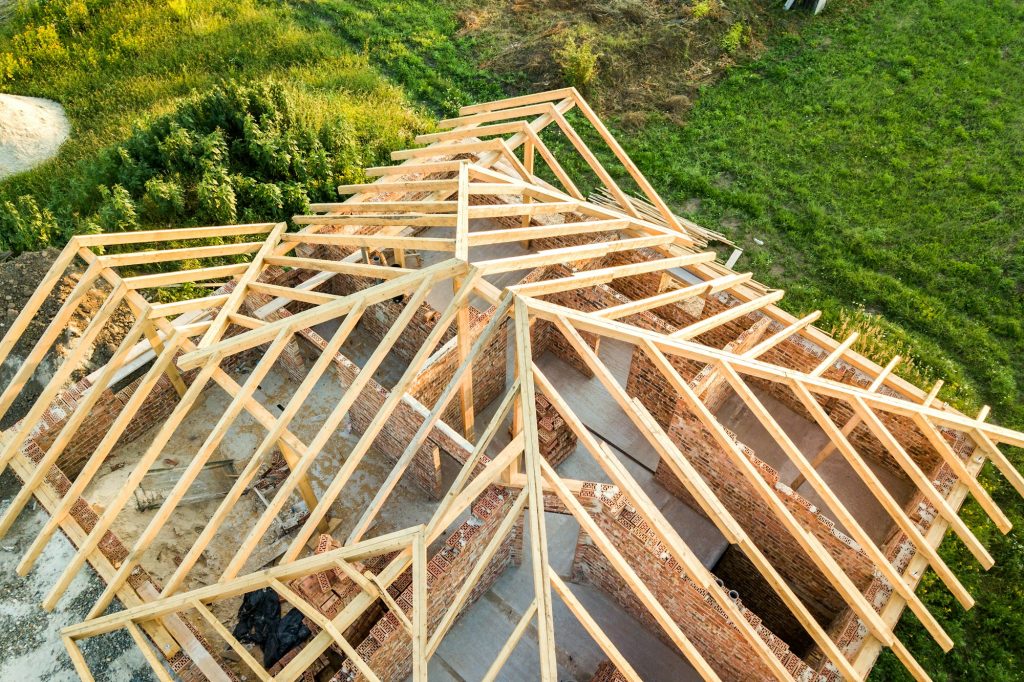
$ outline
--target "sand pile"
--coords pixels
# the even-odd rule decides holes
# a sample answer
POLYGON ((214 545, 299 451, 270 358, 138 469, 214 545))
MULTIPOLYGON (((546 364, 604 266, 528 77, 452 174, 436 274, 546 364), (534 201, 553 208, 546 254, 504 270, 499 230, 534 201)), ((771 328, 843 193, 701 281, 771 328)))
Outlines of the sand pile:
POLYGON ((61 106, 50 100, 6 94, 0 94, 0 178, 29 169, 56 155, 60 146, 67 138, 70 132, 70 125, 61 106))

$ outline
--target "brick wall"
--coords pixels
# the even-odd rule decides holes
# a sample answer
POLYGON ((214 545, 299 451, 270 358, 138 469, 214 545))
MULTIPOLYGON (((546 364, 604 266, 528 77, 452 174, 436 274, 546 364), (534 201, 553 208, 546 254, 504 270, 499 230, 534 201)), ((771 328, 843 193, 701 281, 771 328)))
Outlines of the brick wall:
MULTIPOLYGON (((428 563, 428 631, 432 633, 479 560, 513 503, 515 497, 506 490, 493 487, 482 495, 472 507, 472 516, 447 538, 428 563)), ((372 628, 369 635, 355 649, 383 682, 405 680, 411 673, 411 639, 393 614, 387 613, 372 628)), ((509 564, 516 534, 510 532, 472 591, 463 612, 489 588, 509 564)), ((406 614, 411 616, 414 588, 408 571, 397 579, 389 591, 406 614)), ((365 679, 350 661, 345 661, 340 671, 332 678, 332 682, 346 682, 365 679)))
POLYGON ((627 678, 621 674, 612 662, 606 660, 598 666, 590 682, 627 682, 627 678))
MULTIPOLYGON (((663 381, 651 362, 638 351, 634 356, 626 391, 637 397, 648 407, 683 453, 770 561, 777 566, 819 621, 826 625, 845 608, 845 603, 742 474, 735 468, 728 457, 701 422, 663 381)), ((745 454, 780 499, 806 529, 814 534, 846 571, 856 585, 863 589, 871 581, 872 571, 870 561, 853 541, 835 528, 834 522, 821 515, 807 500, 779 481, 778 473, 740 443, 745 454)), ((701 508, 662 460, 656 469, 656 481, 697 511, 701 508)))
MULTIPOLYGON (((482 413, 490 403, 501 396, 506 386, 508 342, 508 321, 500 325, 472 363, 473 404, 475 413, 482 413)), ((458 350, 453 346, 423 369, 410 386, 408 392, 429 408, 433 408, 441 394, 451 381, 460 363, 458 350)), ((442 414, 443 421, 461 432, 463 428, 460 401, 456 394, 442 414)), ((473 342, 479 337, 491 316, 492 311, 483 313, 470 309, 473 342)))
MULTIPOLYGON (((755 649, 742 638, 710 593, 689 579, 665 546, 656 539, 653 532, 614 486, 587 484, 581 495, 601 501, 592 516, 656 597, 673 617, 683 632, 722 678, 728 680, 753 680, 772 679, 772 674, 760 659, 755 649)), ((573 560, 572 577, 573 582, 586 581, 604 590, 628 612, 674 649, 672 642, 586 534, 581 532, 573 560)), ((748 621, 783 663, 795 674, 804 674, 808 666, 751 611, 744 606, 740 596, 734 593, 730 596, 748 621)), ((722 585, 714 588, 728 591, 728 586, 722 585)))
POLYGON ((555 468, 566 459, 577 447, 578 438, 554 407, 539 390, 536 397, 537 420, 539 448, 541 455, 555 468))

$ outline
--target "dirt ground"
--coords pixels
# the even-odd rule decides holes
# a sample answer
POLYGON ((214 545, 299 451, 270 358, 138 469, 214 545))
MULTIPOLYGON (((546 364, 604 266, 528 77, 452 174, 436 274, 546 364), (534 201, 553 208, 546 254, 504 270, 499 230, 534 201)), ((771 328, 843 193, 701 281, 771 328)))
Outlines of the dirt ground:
MULTIPOLYGON (((66 332, 59 337, 29 383, 0 422, 0 429, 6 429, 23 416, 44 387, 58 365, 57 360, 67 354, 74 343, 82 334, 110 291, 104 283, 90 292, 71 319, 66 332)), ((42 251, 25 253, 0 265, 0 335, 6 333, 58 255, 59 250, 49 249, 42 251)), ((6 386, 42 334, 80 278, 83 268, 75 266, 68 270, 31 322, 11 354, 0 369, 0 385, 6 386)), ((122 304, 102 330, 93 350, 81 369, 75 372, 73 379, 78 380, 107 362, 130 327, 134 319, 127 305, 122 304)))

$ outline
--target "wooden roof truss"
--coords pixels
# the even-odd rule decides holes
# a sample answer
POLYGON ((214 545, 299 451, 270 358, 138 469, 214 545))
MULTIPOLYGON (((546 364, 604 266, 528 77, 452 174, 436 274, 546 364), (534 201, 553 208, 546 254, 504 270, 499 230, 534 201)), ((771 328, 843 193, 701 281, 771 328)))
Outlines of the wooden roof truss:
MULTIPOLYGON (((106 588, 84 621, 62 632, 79 675, 92 679, 78 641, 126 628, 162 680, 170 677, 145 637, 160 645, 174 620, 190 612, 209 624, 259 679, 294 680, 333 643, 370 679, 378 678, 341 634, 374 600, 385 600, 411 638, 414 678, 427 679, 427 664, 465 604, 482 571, 522 513, 528 525, 535 596, 484 678, 494 680, 531 623, 538 633, 540 678, 557 680, 551 595, 557 595, 625 677, 638 681, 636 672, 548 563, 543 495, 574 517, 681 653, 706 680, 719 677, 575 494, 583 482, 564 479, 540 456, 535 397, 544 394, 592 457, 696 583, 705 588, 777 680, 793 678, 605 443, 586 428, 533 359, 529 326, 538 319, 553 324, 732 545, 737 544, 844 678, 864 679, 871 657, 848 660, 651 414, 618 383, 582 334, 624 341, 642 350, 721 447, 731 462, 863 623, 878 646, 890 647, 916 680, 929 677, 892 631, 905 603, 944 650, 953 642, 913 591, 924 566, 930 566, 966 609, 974 600, 934 549, 949 526, 986 569, 993 560, 955 510, 969 492, 1004 533, 1011 523, 975 479, 982 460, 964 463, 938 429, 964 432, 1022 495, 1024 481, 997 444, 1024 447, 1024 435, 957 412, 894 375, 895 362, 879 367, 813 327, 817 313, 796 320, 774 305, 783 296, 717 264, 685 221, 676 217, 575 90, 566 89, 467 107, 418 141, 428 146, 393 153, 402 164, 367 170, 378 182, 338 188, 352 199, 312 206, 312 214, 295 217, 299 232, 268 224, 73 237, 0 344, 0 360, 5 359, 66 268, 78 258, 86 267, 80 280, 0 398, 0 414, 7 411, 91 287, 102 279, 111 293, 22 422, 34 425, 83 360, 89 346, 118 306, 129 305, 135 324, 37 465, 20 453, 30 428, 6 432, 0 465, 13 466, 25 484, 0 518, 0 534, 5 533, 33 496, 44 500, 51 517, 17 566, 27 574, 58 527, 74 537, 78 550, 43 602, 51 610, 85 562, 97 563, 98 544, 206 385, 218 384, 232 399, 165 501, 119 565, 103 569, 106 588), (716 368, 896 591, 888 606, 879 614, 817 539, 801 526, 671 361, 675 356, 716 368), (308 540, 327 527, 328 512, 452 324, 459 367, 339 550, 303 557, 308 540), (253 456, 162 590, 143 601, 126 583, 236 419, 247 412, 267 430, 253 456), (442 414, 457 397, 469 456, 426 524, 369 539, 375 520, 442 414), (305 475, 434 286, 452 290, 451 301, 326 489, 316 495, 305 475), (492 484, 514 491, 516 500, 455 599, 431 628, 427 611, 427 548, 492 484), (211 603, 269 586, 317 625, 320 632, 273 678, 209 611, 211 603), (133 470, 127 484, 87 534, 71 527, 70 512, 157 381, 166 373, 180 394, 179 402, 133 470), (367 309, 397 296, 406 296, 404 310, 307 444, 289 430, 292 421, 367 309), (273 449, 283 452, 291 472, 214 584, 188 590, 190 572, 273 449), (44 491, 47 476, 104 388, 142 356, 153 359, 137 390, 62 499, 44 491), (901 575, 814 468, 833 451, 844 457, 919 553, 901 575), (338 328, 280 415, 271 414, 252 394, 296 334, 331 319, 338 328), (516 371, 496 413, 477 437, 472 394, 473 361, 506 321, 513 332, 516 371), (924 534, 875 476, 848 437, 858 423, 870 429, 939 514, 924 534), (803 453, 750 388, 750 379, 775 382, 789 389, 829 437, 829 447, 818 453, 803 453), (598 310, 579 311, 543 299, 548 294, 586 289, 645 273, 662 273, 666 285, 655 295, 598 310), (955 494, 944 498, 885 425, 885 414, 910 418, 959 480, 955 494), (246 575, 245 564, 293 492, 303 496, 311 512, 275 566, 246 575), (287 581, 331 568, 340 570, 362 590, 332 621, 288 588, 287 581), (628 323, 630 316, 699 297, 723 295, 737 299, 736 306, 665 334, 628 323), (700 343, 697 337, 749 313, 767 316, 780 329, 739 354, 700 343), (541 137, 548 125, 557 127, 603 184, 609 201, 589 203, 541 137), (638 209, 565 117, 574 108, 589 122, 660 217, 638 209), (829 351, 820 368, 804 373, 761 360, 770 348, 798 335, 829 351), (586 243, 510 257, 476 259, 473 247, 585 235, 586 243), (201 299, 152 304, 142 293, 153 287, 226 280, 232 283, 201 299), (573 274, 496 288, 486 276, 568 263, 573 274), (220 367, 224 358, 263 345, 266 352, 240 385, 220 367), (220 258, 211 266, 123 277, 118 270, 142 264, 220 258), (344 297, 318 290, 339 272, 369 278, 374 284, 344 297), (824 377, 823 371, 841 361, 875 378, 867 389, 824 377), (415 600, 406 614, 385 589, 405 571, 412 570, 415 600), (491 304, 489 323, 475 335, 468 316, 473 295, 491 304), (856 417, 840 429, 823 409, 824 398, 846 402, 856 417), (394 551, 396 556, 378 573, 360 573, 351 562, 394 551), (266 276, 283 268, 313 273, 299 284, 279 285, 266 276), (511 418, 515 437, 495 455, 485 454, 495 435, 511 418), (640 261, 607 266, 605 256, 630 250, 644 254, 640 261), (272 298, 255 312, 243 313, 242 303, 251 292, 272 298), (417 269, 409 255, 440 251, 444 259, 417 269), (561 186, 556 188, 535 176, 538 154, 561 186), (322 244, 347 252, 341 260, 309 256, 322 244), (293 301, 309 307, 286 317, 272 315, 293 301), (104 615, 115 596, 126 609, 104 615), (514 227, 479 226, 496 218, 514 227), (187 385, 180 372, 199 371, 187 385), (389 252, 390 266, 373 255, 389 252), (200 238, 213 244, 181 245, 200 238)), ((214 666, 202 670, 220 680, 214 666)))

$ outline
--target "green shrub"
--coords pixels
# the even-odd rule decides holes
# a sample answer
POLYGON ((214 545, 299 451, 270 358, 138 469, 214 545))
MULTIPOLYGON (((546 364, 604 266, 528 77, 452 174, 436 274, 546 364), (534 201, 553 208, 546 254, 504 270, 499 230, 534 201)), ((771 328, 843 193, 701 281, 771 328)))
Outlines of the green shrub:
POLYGON ((136 207, 131 195, 125 188, 119 185, 111 187, 100 186, 100 193, 103 199, 99 210, 96 215, 96 221, 103 232, 124 232, 138 230, 138 225, 136 207))
POLYGON ((581 31, 571 31, 566 36, 562 46, 556 53, 556 59, 567 84, 574 87, 585 93, 589 92, 598 72, 598 61, 600 54, 594 51, 593 37, 581 31))
POLYGON ((745 41, 744 26, 742 22, 733 23, 721 40, 721 46, 723 50, 729 54, 734 54, 741 48, 745 41))
POLYGON ((235 222, 237 214, 237 207, 236 196, 233 185, 222 169, 218 168, 205 173, 196 188, 199 221, 211 224, 224 225, 235 222))
POLYGON ((14 201, 5 201, 0 204, 0 244, 5 250, 20 251, 34 248, 36 244, 50 243, 59 230, 52 213, 46 209, 40 209, 33 197, 29 195, 21 195, 14 201))
POLYGON ((718 7, 716 0, 698 0, 690 6, 690 15, 693 20, 698 21, 712 14, 718 7))
POLYGON ((56 25, 52 23, 39 24, 29 24, 10 39, 11 51, 0 53, 0 84, 14 80, 30 72, 34 66, 53 65, 64 63, 67 59, 68 52, 62 41, 56 25))
POLYGON ((180 21, 189 21, 191 14, 188 0, 167 0, 168 7, 175 18, 180 21))
POLYGON ((146 181, 142 201, 142 213, 144 217, 153 222, 173 222, 184 216, 184 192, 179 182, 173 178, 153 177, 146 181))
POLYGON ((240 219, 249 222, 281 220, 307 210, 311 201, 335 198, 337 185, 352 180, 362 162, 355 134, 342 122, 334 119, 315 127, 299 115, 283 84, 267 81, 247 84, 229 82, 203 94, 192 94, 172 112, 135 129, 126 141, 108 152, 99 172, 101 181, 99 213, 85 222, 98 224, 104 230, 138 229, 137 216, 152 224, 230 224, 240 219))

